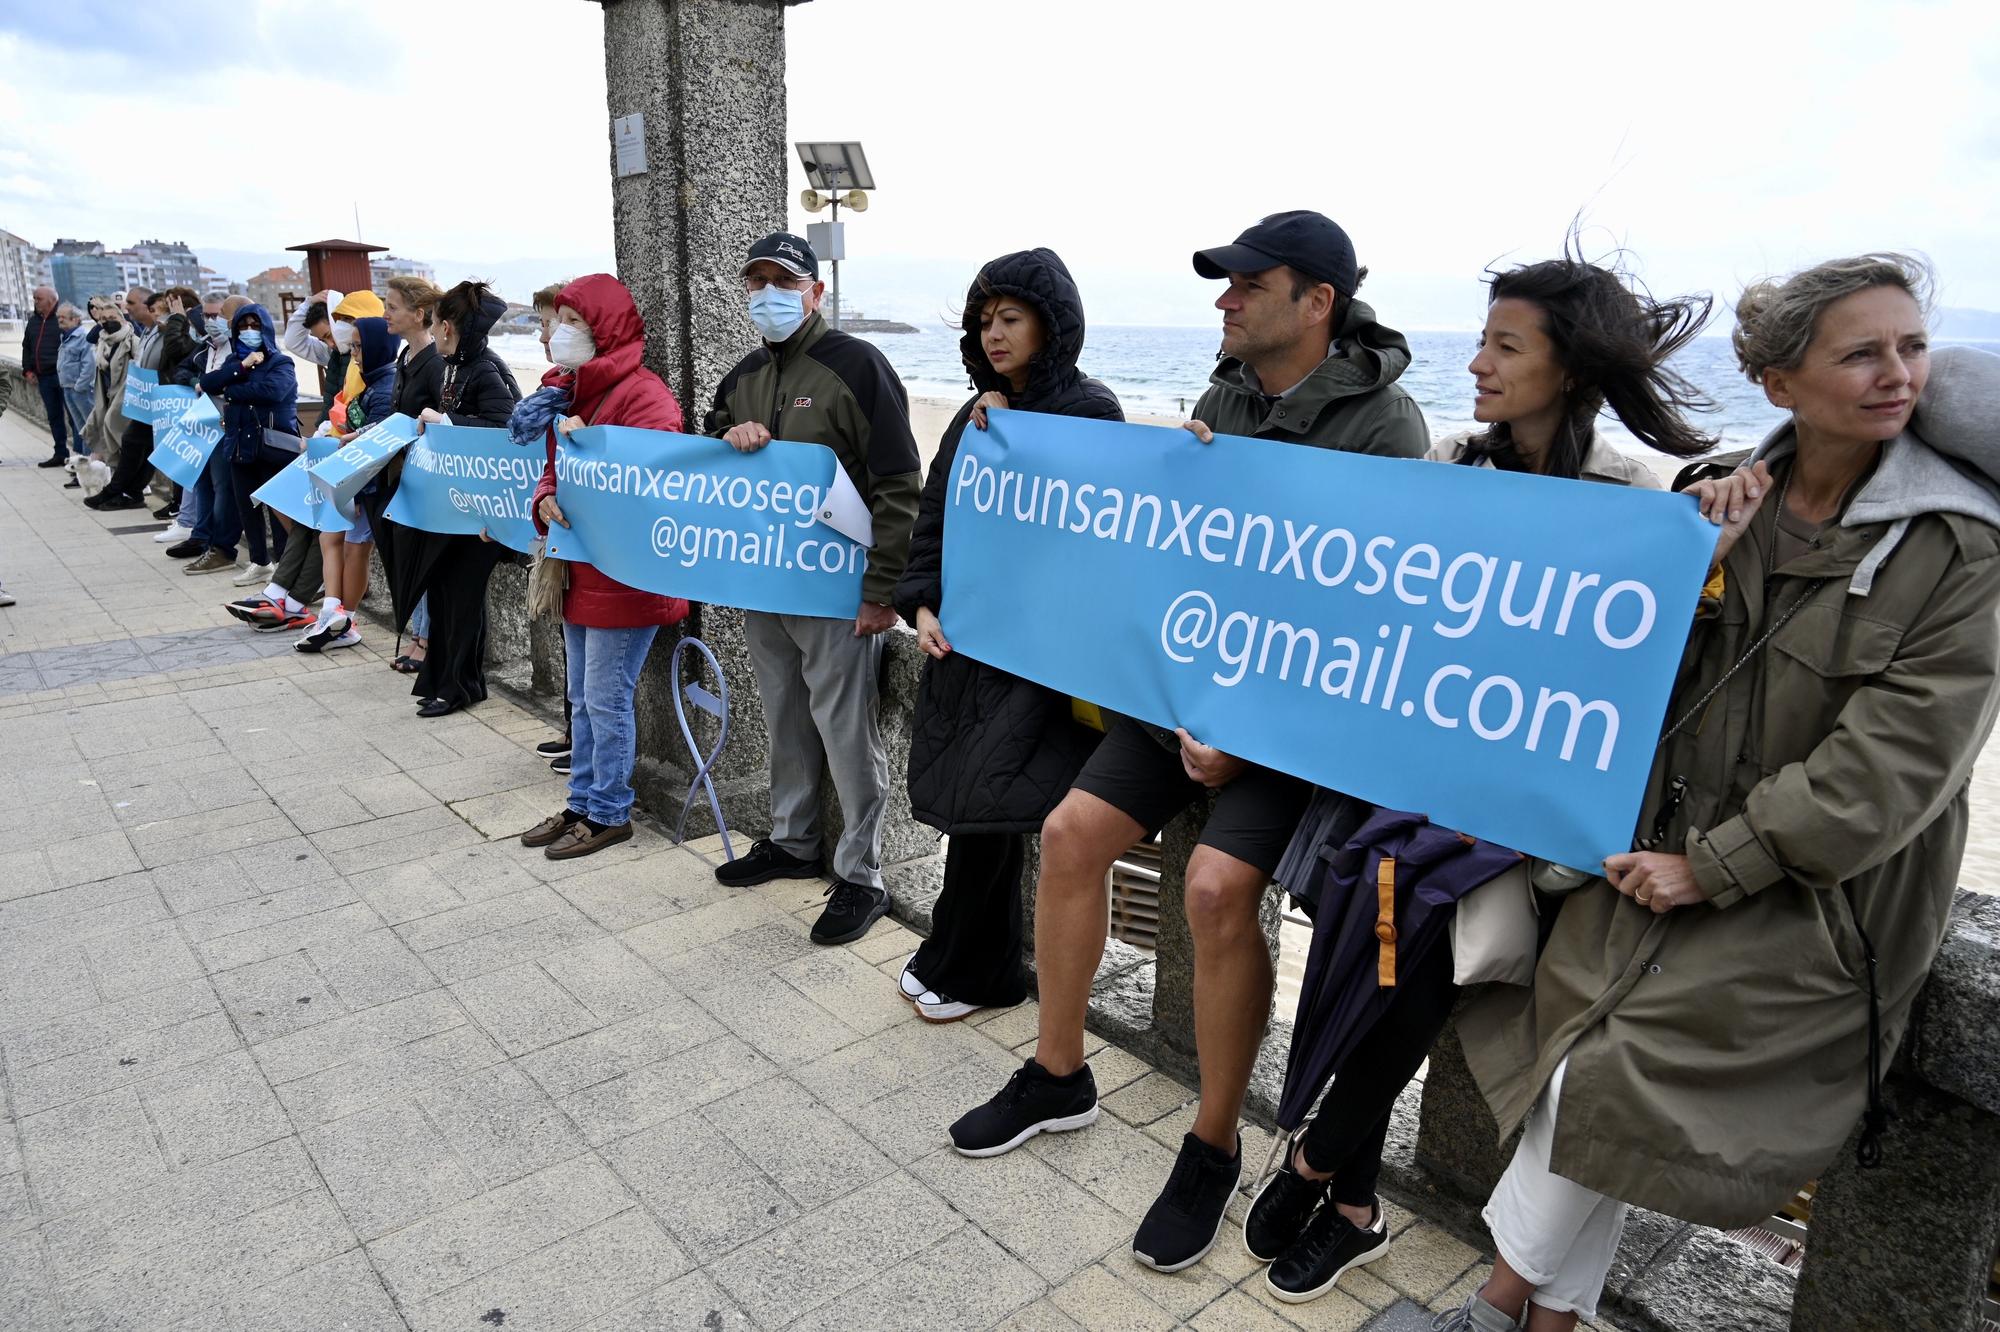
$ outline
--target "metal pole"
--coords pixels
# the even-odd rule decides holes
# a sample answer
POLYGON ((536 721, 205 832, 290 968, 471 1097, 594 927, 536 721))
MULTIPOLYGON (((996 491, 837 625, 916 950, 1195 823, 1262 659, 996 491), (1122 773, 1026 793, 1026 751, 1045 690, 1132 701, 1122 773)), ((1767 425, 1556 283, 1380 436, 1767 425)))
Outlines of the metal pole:
MULTIPOLYGON (((831 260, 832 275, 829 325, 836 330, 840 328, 841 320, 839 270, 839 259, 831 260)), ((831 218, 833 233, 838 244, 838 215, 840 203, 839 195, 836 191, 831 198, 831 218)), ((838 176, 836 172, 833 181, 837 192, 838 184, 838 176)))

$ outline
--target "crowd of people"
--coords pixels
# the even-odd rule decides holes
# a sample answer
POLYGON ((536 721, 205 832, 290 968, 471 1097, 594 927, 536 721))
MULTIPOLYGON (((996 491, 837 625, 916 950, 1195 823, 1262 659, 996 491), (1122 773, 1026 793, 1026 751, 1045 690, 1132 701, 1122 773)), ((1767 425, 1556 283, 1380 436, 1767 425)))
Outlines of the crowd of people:
MULTIPOLYGON (((1680 476, 1719 538, 1684 651, 1631 850, 1586 867, 1520 858, 1527 951, 1505 958, 1473 930, 1395 961, 1394 981, 1255 1191, 1241 1235, 1278 1300, 1307 1302, 1392 1244, 1376 1185, 1393 1105, 1454 1012, 1469 1063, 1514 1154, 1484 1213, 1499 1255, 1492 1275, 1439 1328, 1552 1332, 1592 1317, 1631 1205, 1721 1227, 1761 1221, 1831 1158, 1859 1121, 1870 1154, 1882 1125, 1880 1082, 1944 932, 1965 841, 1969 774, 2000 707, 2000 457, 1991 423, 2000 359, 1928 349, 1929 272, 1903 255, 1871 253, 1752 285, 1737 304, 1734 345, 1742 370, 1788 418, 1743 467, 1688 467, 1680 476)), ((1384 821, 1360 801, 1235 757, 1214 740, 1107 713, 954 651, 945 596, 946 479, 963 438, 998 408, 1119 421, 1117 395, 1081 371, 1085 303, 1061 258, 1037 248, 982 266, 966 293, 961 350, 974 393, 952 419, 925 480, 901 382, 878 349, 827 325, 817 257, 804 239, 780 232, 755 243, 740 268, 745 310, 761 344, 721 379, 697 424, 644 361, 645 323, 625 286, 596 274, 536 294, 550 370, 525 398, 484 342, 500 304, 485 288, 396 279, 387 295, 323 293, 280 328, 260 306, 135 291, 80 312, 39 300, 23 355, 49 404, 55 466, 110 467, 88 502, 105 509, 142 505, 148 431, 119 417, 120 379, 135 362, 219 397, 227 433, 211 475, 182 494, 172 555, 219 573, 250 548, 236 617, 321 652, 353 643, 371 540, 382 549, 424 716, 483 699, 484 590, 498 547, 401 529, 383 517, 394 469, 372 482, 348 530, 304 537, 249 495, 299 451, 290 351, 343 387, 327 428, 348 435, 385 415, 502 426, 547 463, 533 506, 538 529, 567 526, 554 466, 559 438, 586 424, 701 430, 749 453, 778 438, 830 447, 871 511, 875 541, 852 620, 749 612, 746 633, 770 735, 771 834, 714 872, 723 885, 828 877, 815 942, 857 940, 886 912, 879 833, 891 786, 878 715, 884 630, 907 620, 926 660, 907 779, 913 814, 950 837, 933 929, 896 982, 923 1019, 941 1023, 1025 999, 1022 924, 1029 834, 1041 834, 1033 930, 1040 1021, 1035 1051, 992 1097, 949 1126, 956 1151, 987 1158, 1098 1118, 1083 1020, 1108 928, 1108 875, 1115 859, 1192 805, 1208 814, 1185 875, 1201 1097, 1195 1119, 1132 1247, 1137 1262, 1178 1272, 1210 1252, 1243 1172, 1238 1122, 1274 986, 1258 908, 1274 881, 1336 919, 1344 879, 1324 873, 1384 821), (844 814, 831 848, 818 822, 824 771, 844 814)), ((1357 295, 1366 275, 1345 232, 1317 212, 1269 216, 1192 263, 1220 287, 1221 357, 1186 429, 1217 448, 1223 435, 1605 484, 1658 488, 1656 471, 1597 430, 1607 408, 1646 450, 1689 461, 1714 447, 1689 417, 1706 404, 1670 361, 1709 321, 1708 297, 1660 300, 1575 253, 1494 273, 1470 377, 1475 429, 1435 440, 1400 379, 1410 345, 1357 295)), ((542 749, 569 778, 567 804, 520 838, 553 859, 585 856, 631 838, 638 675, 659 630, 688 616, 687 602, 623 585, 591 565, 539 558, 530 600, 563 619, 568 735, 542 749)))

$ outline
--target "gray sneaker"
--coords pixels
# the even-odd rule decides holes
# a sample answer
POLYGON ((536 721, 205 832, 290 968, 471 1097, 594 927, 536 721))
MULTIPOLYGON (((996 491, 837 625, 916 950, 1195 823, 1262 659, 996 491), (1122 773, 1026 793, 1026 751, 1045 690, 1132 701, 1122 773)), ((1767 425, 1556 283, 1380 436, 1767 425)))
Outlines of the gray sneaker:
POLYGON ((210 549, 183 567, 184 575, 199 575, 233 570, 237 567, 235 559, 218 550, 210 549))
POLYGON ((1460 1308, 1437 1314, 1432 1323, 1433 1332, 1523 1332, 1523 1326, 1498 1308, 1487 1303, 1475 1293, 1460 1308))

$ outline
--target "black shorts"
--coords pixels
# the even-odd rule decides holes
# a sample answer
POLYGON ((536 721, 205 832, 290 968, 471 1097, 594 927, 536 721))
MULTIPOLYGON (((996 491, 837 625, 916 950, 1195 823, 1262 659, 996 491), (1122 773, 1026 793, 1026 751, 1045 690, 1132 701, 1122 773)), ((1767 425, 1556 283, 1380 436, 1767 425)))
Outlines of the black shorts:
MULTIPOLYGON (((1154 833, 1207 793, 1207 788, 1187 777, 1173 733, 1119 715, 1074 783, 1074 787, 1106 801, 1154 833)), ((1218 791, 1199 842, 1247 863, 1269 875, 1275 870, 1309 801, 1312 787, 1303 780, 1253 764, 1218 791)))

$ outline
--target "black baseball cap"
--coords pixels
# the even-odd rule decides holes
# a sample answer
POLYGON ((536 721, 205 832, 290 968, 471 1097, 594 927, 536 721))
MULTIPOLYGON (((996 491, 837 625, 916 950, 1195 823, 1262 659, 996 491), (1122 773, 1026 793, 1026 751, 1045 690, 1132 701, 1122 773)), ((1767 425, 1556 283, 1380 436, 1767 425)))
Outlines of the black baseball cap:
POLYGON ((1233 244, 1197 251, 1193 257, 1194 269, 1203 278, 1220 279, 1231 273, 1260 272, 1282 264, 1315 279, 1331 284, 1342 294, 1352 296, 1358 285, 1358 267, 1352 242, 1342 228, 1321 213, 1307 210, 1295 210, 1269 215, 1241 233, 1233 244))
POLYGON ((756 241, 750 248, 742 273, 747 275, 750 266, 760 261, 768 261, 776 263, 798 277, 818 278, 818 261, 814 250, 806 240, 792 233, 776 232, 756 241))

